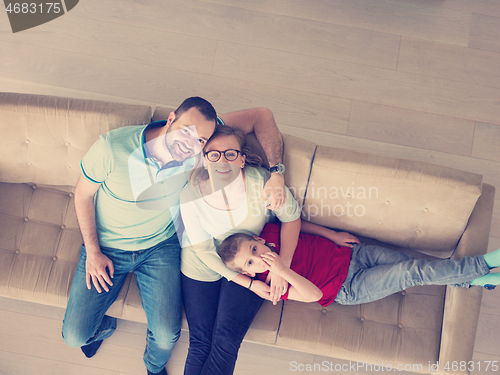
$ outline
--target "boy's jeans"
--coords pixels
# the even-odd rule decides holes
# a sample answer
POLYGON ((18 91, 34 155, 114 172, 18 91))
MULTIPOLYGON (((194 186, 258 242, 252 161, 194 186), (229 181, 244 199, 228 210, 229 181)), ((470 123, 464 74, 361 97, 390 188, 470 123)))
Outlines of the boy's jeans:
POLYGON ((144 361, 148 371, 156 373, 163 369, 171 354, 173 348, 180 335, 181 319, 180 254, 180 247, 176 235, 146 250, 134 251, 126 251, 102 247, 102 253, 112 260, 114 268, 113 286, 109 286, 109 292, 98 293, 93 285, 91 290, 87 290, 85 268, 86 252, 83 246, 79 263, 76 270, 63 324, 62 334, 67 345, 74 347, 79 347, 110 337, 116 327, 116 318, 104 315, 111 305, 116 299, 129 271, 135 273, 143 307, 147 316, 148 324, 144 361))
POLYGON ((355 244, 353 250, 347 277, 334 301, 340 304, 351 305, 375 301, 415 285, 453 285, 459 287, 470 287, 469 281, 489 273, 489 269, 482 255, 471 257, 465 257, 459 260, 446 259, 433 261, 415 258, 401 252, 373 245, 355 244))

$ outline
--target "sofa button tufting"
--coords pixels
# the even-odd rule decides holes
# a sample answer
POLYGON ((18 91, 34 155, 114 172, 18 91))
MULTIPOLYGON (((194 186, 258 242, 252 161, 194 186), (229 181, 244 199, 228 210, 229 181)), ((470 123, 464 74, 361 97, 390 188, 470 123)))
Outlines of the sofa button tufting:
POLYGON ((401 295, 405 296, 406 295, 406 291, 402 291, 401 294, 401 295))
POLYGON ((25 142, 26 144, 30 144, 32 142, 28 139, 26 139, 25 142))
POLYGON ((70 165, 66 165, 66 169, 71 169, 71 166, 70 165))
POLYGON ((390 204, 390 201, 386 201, 385 204, 388 205, 390 204))
POLYGON ((54 261, 58 260, 57 256, 55 256, 52 258, 53 260, 54 261))
POLYGON ((27 222, 29 221, 29 218, 28 217, 24 217, 24 221, 27 222))
POLYGON ((427 212, 430 210, 428 208, 423 208, 425 209, 422 211, 427 212))
POLYGON ((67 195, 71 198, 74 196, 74 193, 71 192, 67 195))
POLYGON ((422 232, 419 230, 414 231, 418 234, 420 234, 422 232))
POLYGON ((403 324, 401 323, 399 323, 398 326, 401 330, 403 328, 403 324))
POLYGON ((367 319, 363 316, 359 318, 361 319, 360 320, 363 322, 367 319))
POLYGON ((322 311, 322 313, 326 314, 328 310, 325 308, 323 308, 322 311))
POLYGON ((33 185, 32 186, 33 189, 37 189, 37 185, 35 184, 33 185))
POLYGON ((66 226, 64 224, 59 227, 63 230, 66 229, 66 226))
POLYGON ((15 252, 15 254, 20 254, 20 250, 18 249, 16 249, 15 252))
POLYGON ((31 166, 32 164, 33 163, 29 162, 25 164, 27 164, 27 166, 31 166))
POLYGON ((65 142, 65 146, 70 146, 70 142, 65 142))
POLYGON ((378 224, 383 224, 383 222, 382 221, 378 221, 378 224))

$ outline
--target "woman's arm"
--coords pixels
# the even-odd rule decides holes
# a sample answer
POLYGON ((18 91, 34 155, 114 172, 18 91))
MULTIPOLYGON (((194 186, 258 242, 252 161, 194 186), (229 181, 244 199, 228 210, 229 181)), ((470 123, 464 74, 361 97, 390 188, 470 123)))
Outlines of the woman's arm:
POLYGON ((317 235, 321 236, 330 240, 339 246, 352 247, 354 243, 360 244, 360 241, 354 236, 346 232, 337 232, 323 226, 319 225, 306 221, 302 221, 301 225, 300 232, 305 233, 317 235))

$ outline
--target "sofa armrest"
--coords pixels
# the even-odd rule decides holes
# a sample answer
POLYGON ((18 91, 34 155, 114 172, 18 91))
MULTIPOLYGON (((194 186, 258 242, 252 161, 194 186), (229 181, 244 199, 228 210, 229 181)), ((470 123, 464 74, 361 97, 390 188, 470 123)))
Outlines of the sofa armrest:
MULTIPOLYGON (((460 362, 472 360, 477 326, 479 316, 483 289, 478 287, 466 289, 447 286, 443 319, 442 335, 439 359, 439 373, 443 374, 448 373, 444 368, 447 364, 451 368, 453 363, 460 365, 460 362)), ((467 256, 485 254, 487 250, 494 202, 495 187, 484 183, 482 193, 472 213, 465 231, 452 258, 457 259, 467 256)), ((468 374, 468 371, 459 371, 454 373, 468 374)))

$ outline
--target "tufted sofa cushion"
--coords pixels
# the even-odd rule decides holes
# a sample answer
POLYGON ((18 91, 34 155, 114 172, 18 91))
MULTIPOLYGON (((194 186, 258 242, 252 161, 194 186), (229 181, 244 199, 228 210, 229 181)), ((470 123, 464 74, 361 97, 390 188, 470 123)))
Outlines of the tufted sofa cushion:
POLYGON ((465 228, 482 190, 482 176, 435 165, 336 148, 318 146, 313 165, 304 206, 304 217, 319 224, 331 226, 333 222, 336 228, 395 245, 412 248, 439 257, 449 257, 455 248, 465 228))
POLYGON ((83 156, 100 135, 121 126, 145 124, 149 123, 151 115, 151 107, 108 102, 11 93, 0 93, 0 131, 2 135, 0 139, 0 182, 25 182, 54 185, 76 185, 80 172, 79 163, 83 156))

